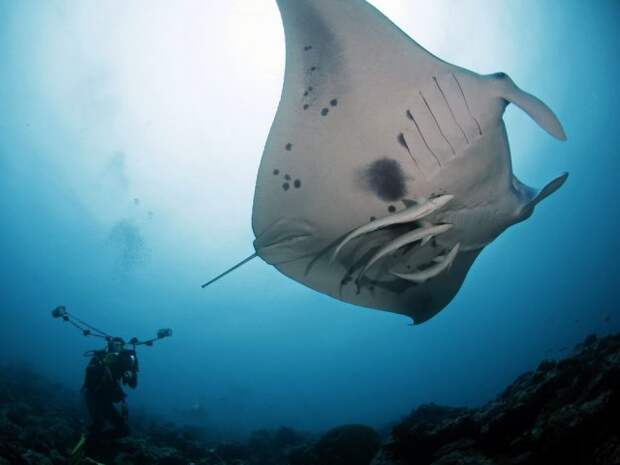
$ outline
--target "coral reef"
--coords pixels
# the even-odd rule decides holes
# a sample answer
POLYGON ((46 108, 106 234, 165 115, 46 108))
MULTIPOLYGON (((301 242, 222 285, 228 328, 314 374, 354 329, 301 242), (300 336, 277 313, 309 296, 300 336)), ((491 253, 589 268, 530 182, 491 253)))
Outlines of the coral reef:
POLYGON ((509 465, 551 464, 574 465, 620 465, 620 334, 599 339, 592 335, 577 347, 574 356, 558 361, 543 361, 535 371, 524 373, 495 400, 478 409, 448 408, 431 404, 419 407, 393 429, 392 440, 384 446, 371 465, 509 465))
POLYGON ((332 429, 326 433, 316 442, 299 447, 290 451, 288 455, 288 462, 282 462, 291 465, 368 465, 380 448, 381 439, 378 433, 370 427, 362 425, 344 425, 332 429))
MULTIPOLYGON (((420 406, 394 427, 390 438, 385 440, 373 429, 363 425, 342 425, 316 437, 286 427, 256 431, 245 442, 223 441, 205 428, 180 426, 142 414, 132 415, 132 436, 111 442, 103 442, 89 449, 88 457, 107 465, 428 465, 528 465, 532 464, 593 465, 620 465, 620 334, 599 339, 593 336, 587 338, 571 357, 558 361, 543 361, 535 371, 523 374, 496 399, 479 408, 461 408, 430 405, 420 406)), ((0 465, 78 465, 68 456, 85 427, 86 417, 79 394, 20 366, 0 366, 0 465)), ((89 460, 82 460, 81 464, 96 463, 89 460)))

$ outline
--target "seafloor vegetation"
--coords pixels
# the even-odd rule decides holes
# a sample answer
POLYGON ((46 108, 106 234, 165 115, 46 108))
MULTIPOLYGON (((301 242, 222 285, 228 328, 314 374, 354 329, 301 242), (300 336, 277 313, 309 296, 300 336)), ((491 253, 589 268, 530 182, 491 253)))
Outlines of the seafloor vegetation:
MULTIPOLYGON (((256 432, 243 442, 217 440, 206 428, 177 426, 142 414, 132 416, 132 437, 98 445, 89 451, 89 457, 107 465, 425 465, 504 465, 555 464, 620 465, 620 334, 599 339, 590 335, 571 357, 558 361, 543 361, 535 371, 523 374, 494 401, 475 409, 444 407, 432 404, 419 407, 393 427, 391 434, 384 438, 371 428, 361 425, 343 425, 316 437, 286 427, 256 432)), ((7 365, 0 367, 0 465, 67 465, 72 463, 68 453, 85 427, 86 417, 79 394, 21 367, 7 365)), ((80 463, 96 463, 89 458, 80 463)))

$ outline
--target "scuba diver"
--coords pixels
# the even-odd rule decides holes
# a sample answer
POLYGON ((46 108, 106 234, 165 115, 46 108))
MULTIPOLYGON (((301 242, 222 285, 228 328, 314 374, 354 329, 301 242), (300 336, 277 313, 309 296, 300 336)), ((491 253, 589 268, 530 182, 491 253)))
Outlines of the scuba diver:
POLYGON ((91 351, 91 359, 87 367, 82 391, 84 394, 87 408, 92 421, 88 437, 95 438, 104 434, 105 422, 109 423, 112 429, 105 431, 107 437, 119 438, 129 435, 128 412, 125 393, 122 388, 121 383, 135 390, 138 380, 138 362, 135 350, 126 349, 124 340, 119 337, 113 337, 108 342, 106 350, 91 351), (114 405, 118 404, 118 408, 114 405))
POLYGON ((125 393, 121 385, 125 385, 132 389, 137 388, 139 368, 136 347, 140 345, 152 346, 156 341, 172 336, 172 330, 168 328, 160 329, 155 337, 149 340, 141 341, 134 337, 127 344, 122 337, 114 337, 92 326, 69 313, 64 306, 58 306, 52 312, 53 317, 69 323, 80 330, 84 336, 103 338, 107 344, 105 349, 89 351, 84 354, 91 358, 85 370, 85 376, 82 388, 87 409, 91 419, 91 424, 87 435, 83 434, 71 454, 73 458, 73 463, 80 463, 87 459, 93 463, 92 459, 84 458, 87 443, 91 445, 103 439, 118 439, 129 435, 128 412, 125 393))

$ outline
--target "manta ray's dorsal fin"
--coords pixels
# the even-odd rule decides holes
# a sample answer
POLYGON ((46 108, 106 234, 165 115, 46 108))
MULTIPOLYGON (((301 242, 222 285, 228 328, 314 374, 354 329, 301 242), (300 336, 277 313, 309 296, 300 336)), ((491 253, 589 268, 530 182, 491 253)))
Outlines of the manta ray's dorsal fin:
POLYGON ((501 96, 509 102, 515 104, 524 111, 541 127, 551 135, 557 139, 562 140, 566 140, 566 135, 560 122, 556 116, 550 108, 538 98, 524 91, 517 86, 507 74, 503 73, 498 73, 490 76, 496 83, 501 96))
POLYGON ((257 256, 257 253, 254 253, 231 267, 225 271, 214 278, 210 280, 201 286, 202 288, 206 287, 225 276, 253 259, 257 256))

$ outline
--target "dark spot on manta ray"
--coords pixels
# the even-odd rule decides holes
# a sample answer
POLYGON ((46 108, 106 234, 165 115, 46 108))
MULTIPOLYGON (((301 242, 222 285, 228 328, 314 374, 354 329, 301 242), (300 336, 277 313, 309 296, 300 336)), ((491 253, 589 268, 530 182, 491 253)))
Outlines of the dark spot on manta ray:
POLYGON ((279 171, 278 169, 274 169, 273 172, 274 175, 279 175, 279 171))
POLYGON ((307 110, 309 107, 309 105, 308 104, 304 104, 303 106, 303 110, 307 110))
POLYGON ((306 96, 308 96, 308 91, 305 91, 303 95, 306 96))
POLYGON ((297 178, 294 182, 294 187, 296 188, 300 188, 301 186, 301 181, 298 179, 297 178))
POLYGON ((287 143, 285 147, 286 150, 289 151, 291 150, 293 145, 291 144, 293 143, 287 143))
POLYGON ((330 101, 330 105, 333 107, 337 106, 338 102, 338 100, 334 98, 330 101))
POLYGON ((376 217, 372 216, 371 215, 370 220, 371 222, 376 220, 376 217))
POLYGON ((406 195, 406 189, 405 176, 399 162, 393 159, 387 158, 381 158, 371 163, 363 169, 361 175, 364 188, 376 194, 381 200, 388 201, 395 201, 406 195))
POLYGON ((310 69, 311 72, 315 71, 317 68, 316 66, 312 66, 310 69))
POLYGON ((308 45, 304 47, 304 51, 308 51, 312 49, 312 46, 310 45, 308 45))
POLYGON ((309 92, 312 92, 313 91, 313 87, 311 86, 309 86, 308 89, 309 92))
POLYGON ((396 210, 395 206, 391 205, 388 207, 388 211, 391 213, 395 212, 396 210))
POLYGON ((284 183, 282 186, 282 187, 285 191, 289 190, 290 186, 289 183, 284 183))
POLYGON ((289 174, 285 174, 284 178, 286 179, 284 180, 291 180, 291 176, 289 174))
POLYGON ((321 111, 321 115, 324 116, 326 116, 328 114, 329 110, 328 108, 323 108, 321 111))

